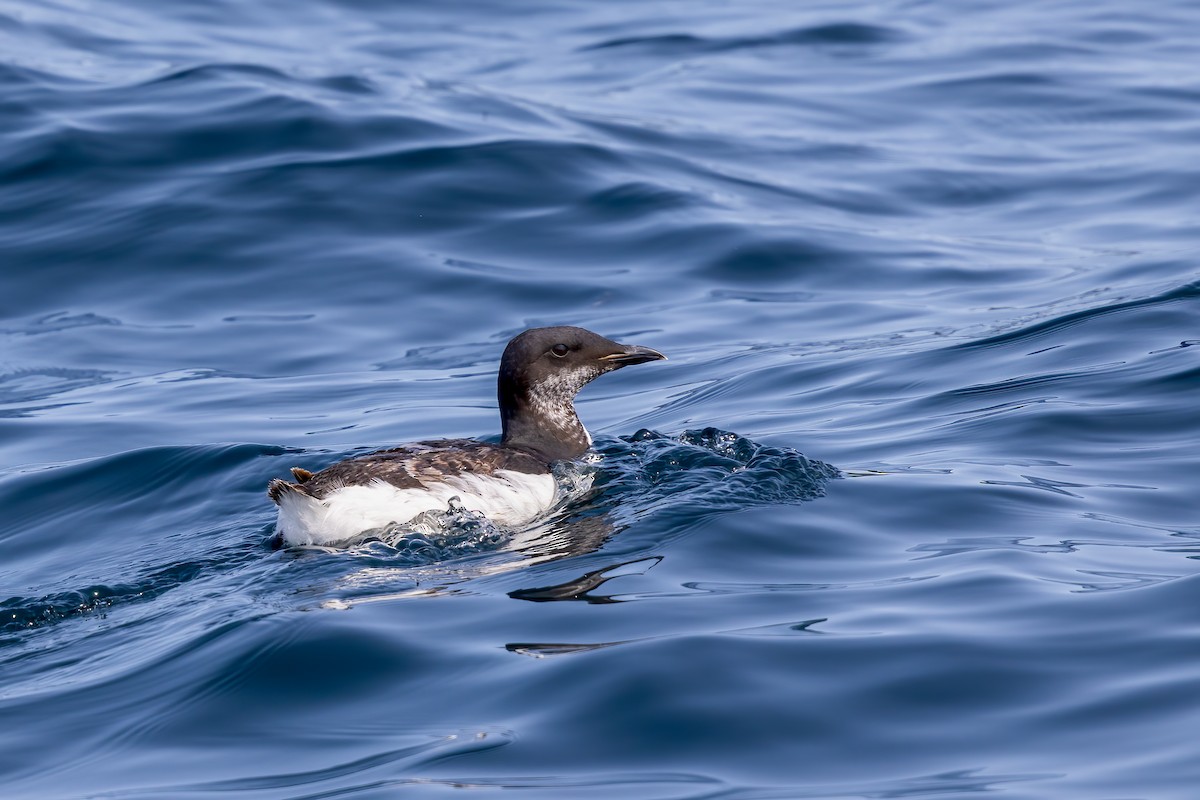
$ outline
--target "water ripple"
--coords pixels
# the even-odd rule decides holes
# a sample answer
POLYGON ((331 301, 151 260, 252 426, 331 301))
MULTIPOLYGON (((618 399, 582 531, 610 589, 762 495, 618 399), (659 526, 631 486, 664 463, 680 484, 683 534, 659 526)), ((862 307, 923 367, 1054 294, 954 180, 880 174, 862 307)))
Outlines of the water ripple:
POLYGON ((1195 597, 1200 570, 1195 481, 1197 354, 1197 5, 1184 0, 1137 7, 1108 0, 1018 4, 872 3, 437 4, 349 0, 177 3, 0 2, 0 548, 0 769, 6 798, 429 795, 466 790, 595 798, 994 797, 1192 797, 1196 783, 1195 597), (558 474, 568 502, 532 530, 504 531, 451 509, 343 550, 272 551, 273 511, 262 487, 303 453, 324 462, 396 442, 496 433, 494 369, 505 341, 525 326, 577 323, 669 353, 661 369, 623 371, 585 389, 578 410, 596 437, 596 457, 558 474))

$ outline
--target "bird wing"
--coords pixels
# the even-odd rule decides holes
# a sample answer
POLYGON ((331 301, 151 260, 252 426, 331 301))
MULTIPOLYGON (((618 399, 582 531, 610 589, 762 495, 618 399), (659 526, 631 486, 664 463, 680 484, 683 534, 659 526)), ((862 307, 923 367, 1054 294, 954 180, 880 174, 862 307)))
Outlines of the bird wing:
POLYGON ((446 477, 463 474, 488 475, 504 470, 534 474, 549 474, 548 464, 531 455, 517 449, 471 440, 437 440, 410 444, 395 448, 377 451, 341 461, 315 473, 297 467, 292 469, 297 484, 274 478, 269 484, 268 494, 277 505, 283 493, 294 491, 319 499, 336 489, 382 481, 402 489, 419 489, 444 481, 446 477))

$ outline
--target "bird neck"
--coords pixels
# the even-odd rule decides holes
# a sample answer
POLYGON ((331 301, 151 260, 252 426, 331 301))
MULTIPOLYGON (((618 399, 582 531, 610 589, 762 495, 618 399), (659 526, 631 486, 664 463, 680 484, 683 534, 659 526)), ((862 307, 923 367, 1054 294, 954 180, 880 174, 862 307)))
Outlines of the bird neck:
POLYGON ((586 453, 591 445, 591 438, 576 414, 571 398, 551 394, 539 395, 518 391, 506 393, 502 390, 499 397, 503 431, 502 444, 531 453, 547 462, 576 459, 586 453))

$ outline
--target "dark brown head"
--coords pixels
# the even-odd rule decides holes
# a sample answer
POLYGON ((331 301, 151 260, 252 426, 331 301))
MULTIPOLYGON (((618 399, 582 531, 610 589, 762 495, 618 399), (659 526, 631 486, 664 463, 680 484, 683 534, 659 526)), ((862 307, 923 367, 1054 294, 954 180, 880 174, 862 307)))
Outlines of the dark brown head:
POLYGON ((548 461, 577 458, 590 447, 590 438, 575 413, 573 398, 582 387, 602 374, 630 365, 666 359, 661 353, 641 346, 620 344, 582 328, 561 326, 530 329, 511 340, 504 351, 498 377, 498 397, 503 427, 503 444, 525 450, 548 461))

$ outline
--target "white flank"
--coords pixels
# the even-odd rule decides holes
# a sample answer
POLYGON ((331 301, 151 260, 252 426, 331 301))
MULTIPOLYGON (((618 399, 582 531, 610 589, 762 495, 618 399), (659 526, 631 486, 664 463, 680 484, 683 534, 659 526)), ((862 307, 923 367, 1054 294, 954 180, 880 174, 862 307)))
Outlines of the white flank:
POLYGON ((457 497, 465 509, 481 512, 493 522, 507 526, 520 526, 531 522, 554 505, 556 497, 556 482, 550 474, 538 475, 499 469, 491 476, 464 474, 447 477, 444 482, 430 485, 423 489, 400 489, 379 479, 367 485, 350 486, 335 490, 321 501, 295 492, 285 492, 280 498, 277 527, 288 545, 330 545, 345 541, 367 530, 381 528, 393 523, 405 523, 427 510, 447 510, 451 498, 457 497))

